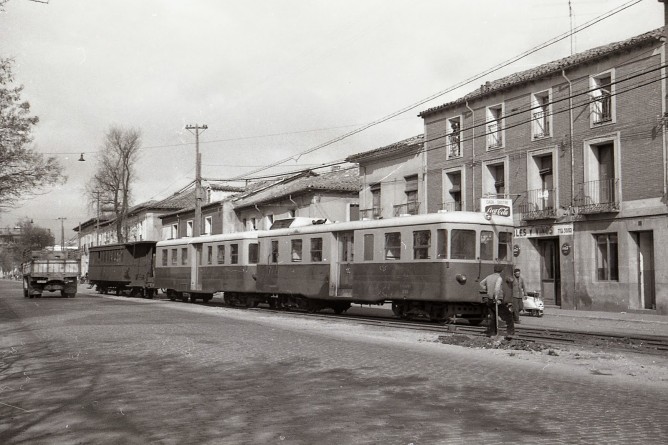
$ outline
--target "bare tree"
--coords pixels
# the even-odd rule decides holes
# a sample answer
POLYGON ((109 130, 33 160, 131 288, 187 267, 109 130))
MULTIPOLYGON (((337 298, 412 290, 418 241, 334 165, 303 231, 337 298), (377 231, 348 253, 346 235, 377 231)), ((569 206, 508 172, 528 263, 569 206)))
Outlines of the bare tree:
POLYGON ((48 186, 63 182, 67 179, 62 173, 62 167, 54 157, 45 157, 28 146, 32 141, 31 132, 39 119, 35 116, 30 116, 30 106, 28 102, 21 100, 22 86, 13 86, 12 59, 6 59, 0 58, 0 209, 14 206, 18 202, 39 193, 48 186))
POLYGON ((105 135, 98 162, 97 169, 94 175, 87 185, 86 190, 89 203, 93 206, 100 205, 102 210, 112 212, 115 219, 115 227, 118 242, 125 242, 127 238, 127 231, 126 222, 131 196, 131 186, 135 178, 135 165, 141 149, 141 132, 137 128, 126 129, 112 125, 105 135))

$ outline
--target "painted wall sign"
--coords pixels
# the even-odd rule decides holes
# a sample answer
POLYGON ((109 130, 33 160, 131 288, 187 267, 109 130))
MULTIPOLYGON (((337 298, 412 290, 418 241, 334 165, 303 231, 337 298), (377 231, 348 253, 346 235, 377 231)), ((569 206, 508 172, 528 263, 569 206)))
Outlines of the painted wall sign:
POLYGON ((511 219, 513 218, 512 211, 512 199, 503 199, 481 198, 481 206, 482 212, 486 214, 487 217, 495 216, 499 216, 511 219))
POLYGON ((565 235, 573 235, 573 224, 548 224, 546 225, 538 225, 514 228, 514 238, 528 238, 547 237, 565 235))

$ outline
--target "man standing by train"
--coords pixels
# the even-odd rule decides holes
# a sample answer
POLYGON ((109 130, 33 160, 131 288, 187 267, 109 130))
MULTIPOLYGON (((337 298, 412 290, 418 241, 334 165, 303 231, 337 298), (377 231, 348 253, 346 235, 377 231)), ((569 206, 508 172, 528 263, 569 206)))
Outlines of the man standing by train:
POLYGON ((480 283, 481 288, 487 295, 487 306, 489 314, 489 321, 486 333, 487 336, 496 336, 498 333, 497 322, 497 312, 506 324, 506 339, 510 340, 515 333, 512 309, 512 295, 506 296, 503 287, 503 274, 504 266, 500 264, 495 264, 493 273, 484 278, 480 283))
POLYGON ((524 281, 522 277, 520 276, 521 272, 519 268, 515 268, 513 272, 512 293, 513 299, 512 303, 513 315, 514 322, 518 324, 520 323, 520 313, 523 308, 523 298, 526 294, 526 290, 524 281))

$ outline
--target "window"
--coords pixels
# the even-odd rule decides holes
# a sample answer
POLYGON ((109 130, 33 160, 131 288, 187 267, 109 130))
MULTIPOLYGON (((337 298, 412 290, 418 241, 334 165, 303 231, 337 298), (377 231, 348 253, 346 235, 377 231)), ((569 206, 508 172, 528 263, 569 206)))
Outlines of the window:
POLYGON ((188 252, 187 248, 182 248, 181 251, 181 264, 183 265, 187 265, 188 263, 188 252))
POLYGON ((173 238, 178 238, 178 223, 176 223, 171 225, 171 231, 170 238, 175 239, 173 238))
POLYGON ((217 247, 217 264, 224 264, 225 260, 225 247, 224 245, 220 245, 218 246, 217 247))
POLYGON ((271 263, 278 263, 279 249, 278 241, 276 240, 272 240, 271 243, 271 263))
POLYGON ((210 235, 212 232, 212 218, 211 216, 207 216, 206 218, 205 216, 205 223, 204 234, 206 235, 210 235))
POLYGON ((502 122, 503 114, 503 105, 489 106, 486 113, 487 121, 486 131, 487 139, 487 149, 495 149, 503 147, 503 120, 502 122))
POLYGON ((451 259, 475 259, 476 241, 476 232, 472 230, 453 229, 451 232, 451 259))
POLYGON ((257 227, 256 218, 251 218, 251 229, 253 230, 257 230, 257 227))
POLYGON ((610 233, 608 234, 602 234, 594 235, 596 242, 596 259, 597 279, 600 281, 618 281, 618 252, 617 233, 610 233))
POLYGON ((189 221, 187 221, 186 237, 192 237, 193 235, 193 221, 191 220, 189 221))
POLYGON ((213 246, 207 246, 207 264, 213 264, 213 246))
POLYGON ((500 198, 506 198, 505 163, 503 162, 496 161, 493 163, 486 164, 486 168, 483 168, 483 197, 500 198))
POLYGON ((493 232, 489 231, 481 231, 480 236, 480 260, 493 260, 493 232))
POLYGON ((381 189, 380 182, 371 186, 370 189, 372 197, 372 214, 373 218, 377 218, 381 216, 382 209, 381 208, 381 189))
POLYGON ((168 252, 166 249, 161 251, 161 262, 162 266, 167 266, 168 264, 168 252))
POLYGON ((443 210, 452 211, 463 211, 462 196, 462 170, 457 170, 444 173, 444 200, 442 208, 443 210))
POLYGON ((171 264, 173 265, 177 265, 177 249, 171 249, 171 264))
POLYGON ((401 256, 401 234, 398 232, 385 233, 385 259, 394 260, 399 260, 401 256))
POLYGON ((364 234, 364 249, 363 256, 365 261, 373 261, 374 257, 374 234, 364 234))
POLYGON ((447 259, 447 229, 437 229, 437 259, 447 259))
POLYGON ((551 109, 550 104, 550 92, 548 91, 532 94, 531 113, 531 117, 532 139, 538 139, 548 137, 550 136, 551 109))
POLYGON ((243 228, 242 230, 245 231, 249 230, 248 229, 248 222, 247 218, 243 218, 242 222, 243 228))
POLYGON ((591 120, 591 125, 599 125, 612 122, 614 121, 614 108, 615 104, 613 78, 614 71, 610 71, 590 78, 590 90, 591 102, 590 106, 591 120))
POLYGON ((413 231, 413 247, 414 259, 430 259, 431 235, 431 230, 421 230, 419 231, 413 231))
POLYGON ((292 262, 301 262, 302 260, 302 240, 300 239, 295 239, 291 240, 291 252, 292 262))
POLYGON ((322 246, 323 248, 322 238, 311 238, 311 262, 322 262, 322 246))
POLYGON ((461 145, 461 116, 457 116, 447 120, 446 136, 447 158, 456 158, 462 156, 461 145))
POLYGON ((510 261, 511 257, 510 257, 512 238, 512 234, 509 232, 498 232, 498 254, 497 259, 501 261, 510 261))
POLYGON ((252 243, 248 245, 248 263, 251 264, 257 264, 258 262, 259 252, 259 247, 258 243, 252 243))
POLYGON ((418 175, 413 175, 411 176, 405 177, 405 193, 407 202, 406 207, 406 211, 405 213, 413 215, 419 214, 418 213, 419 204, 418 199, 418 175))
POLYGON ((238 244, 231 244, 230 247, 230 256, 231 264, 238 264, 239 260, 239 248, 238 244))

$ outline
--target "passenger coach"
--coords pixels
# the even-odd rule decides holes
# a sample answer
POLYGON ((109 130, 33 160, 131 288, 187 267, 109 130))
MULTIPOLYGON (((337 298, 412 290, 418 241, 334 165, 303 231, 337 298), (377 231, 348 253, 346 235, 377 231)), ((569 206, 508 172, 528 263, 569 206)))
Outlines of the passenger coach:
POLYGON ((352 303, 377 304, 391 302, 394 313, 403 318, 423 316, 440 322, 459 315, 476 324, 485 317, 478 282, 493 271, 494 264, 505 264, 509 276, 511 266, 512 222, 497 216, 486 217, 484 213, 452 212, 367 221, 324 224, 271 230, 258 233, 260 256, 258 268, 258 292, 277 296, 278 306, 297 307, 308 310, 331 308, 337 313, 347 310, 352 303))

